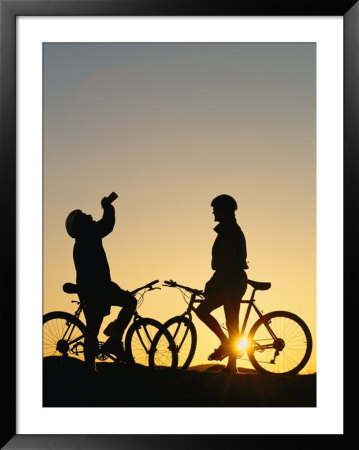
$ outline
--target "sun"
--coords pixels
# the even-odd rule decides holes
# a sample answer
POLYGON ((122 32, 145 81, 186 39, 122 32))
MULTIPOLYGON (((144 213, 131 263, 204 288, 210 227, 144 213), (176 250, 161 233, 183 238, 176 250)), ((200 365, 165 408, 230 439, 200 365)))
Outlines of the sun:
POLYGON ((242 338, 238 341, 237 348, 239 350, 243 350, 248 346, 248 342, 246 338, 242 338))

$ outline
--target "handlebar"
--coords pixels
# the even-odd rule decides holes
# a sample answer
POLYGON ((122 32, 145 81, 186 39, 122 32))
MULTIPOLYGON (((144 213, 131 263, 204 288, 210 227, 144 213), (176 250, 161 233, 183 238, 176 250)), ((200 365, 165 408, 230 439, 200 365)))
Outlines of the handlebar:
POLYGON ((165 280, 163 286, 172 287, 177 287, 177 283, 175 281, 171 280, 165 280))
POLYGON ((165 280, 163 286, 170 287, 175 287, 184 289, 193 294, 198 295, 203 295, 203 291, 195 289, 182 285, 181 285, 176 282, 172 280, 165 280))
POLYGON ((155 280, 147 284, 132 291, 131 290, 131 294, 135 294, 141 290, 146 289, 152 290, 157 289, 161 289, 158 287, 155 288, 152 286, 159 282, 159 280, 155 280))

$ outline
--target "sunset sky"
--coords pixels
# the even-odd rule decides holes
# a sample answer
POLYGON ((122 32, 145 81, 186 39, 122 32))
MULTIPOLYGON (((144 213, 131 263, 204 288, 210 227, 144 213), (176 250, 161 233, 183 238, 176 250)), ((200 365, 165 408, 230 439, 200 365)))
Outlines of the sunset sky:
MULTIPOLYGON (((215 236, 211 200, 222 192, 232 195, 238 203, 237 219, 246 237, 250 279, 272 282, 271 290, 257 293, 257 303, 262 311, 285 310, 296 313, 306 321, 314 338, 313 354, 303 373, 316 372, 316 44, 277 43, 233 44, 130 44, 44 43, 43 61, 44 69, 44 313, 54 310, 74 311, 70 296, 62 292, 63 282, 75 282, 76 276, 72 256, 74 240, 67 235, 64 224, 69 212, 78 208, 98 219, 101 215, 100 199, 114 191, 120 196, 115 202, 116 222, 114 230, 103 242, 110 266, 112 279, 124 289, 132 290, 155 279, 163 280, 171 278, 182 284, 201 289, 211 276, 211 249, 215 236)), ((163 287, 160 291, 148 292, 139 314, 164 321, 183 312, 186 306, 179 291, 163 287)), ((194 316, 198 334, 198 347, 192 365, 207 363, 207 357, 219 343, 216 337, 194 316)), ((105 318, 105 324, 117 317, 118 309, 113 307, 111 316, 105 318)), ((215 316, 224 324, 223 310, 217 310, 215 316)), ((252 367, 244 361, 243 367, 252 367)))

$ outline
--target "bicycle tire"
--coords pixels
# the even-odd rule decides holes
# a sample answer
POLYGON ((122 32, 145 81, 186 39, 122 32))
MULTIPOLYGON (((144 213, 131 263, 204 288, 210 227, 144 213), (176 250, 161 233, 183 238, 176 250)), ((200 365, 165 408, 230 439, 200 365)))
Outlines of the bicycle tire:
POLYGON ((156 361, 156 354, 158 351, 158 346, 160 341, 165 333, 169 332, 174 340, 178 362, 176 367, 182 370, 186 370, 190 364, 194 356, 197 345, 197 332, 192 320, 184 316, 177 316, 170 319, 164 323, 161 329, 155 337, 150 353, 150 360, 149 358, 150 367, 155 367, 158 365, 156 361))
MULTIPOLYGON (((149 367, 149 353, 155 336, 162 326, 161 322, 151 318, 140 318, 131 324, 127 332, 125 340, 125 349, 127 354, 128 362, 131 364, 137 364, 149 367)), ((165 336, 168 350, 169 367, 177 366, 177 361, 176 354, 174 350, 174 344, 171 336, 168 332, 165 336)))
POLYGON ((247 352, 250 361, 255 369, 261 373, 275 375, 292 375, 296 374, 302 370, 309 360, 312 350, 312 337, 309 329, 305 322, 297 315, 286 311, 274 311, 266 314, 255 322, 248 335, 249 348, 247 352), (271 348, 265 349, 260 347, 267 344, 271 345, 271 341, 276 345, 279 351, 279 355, 274 358, 275 348, 271 348), (266 325, 267 325, 276 333, 277 341, 274 343, 273 339, 270 335, 266 325), (278 348, 284 345, 283 349, 278 348))
POLYGON ((87 330, 85 325, 80 319, 69 313, 61 311, 55 311, 45 314, 43 317, 43 357, 54 356, 60 356, 65 357, 72 356, 84 361, 84 340, 87 334, 87 330), (72 329, 65 329, 72 326, 72 329))

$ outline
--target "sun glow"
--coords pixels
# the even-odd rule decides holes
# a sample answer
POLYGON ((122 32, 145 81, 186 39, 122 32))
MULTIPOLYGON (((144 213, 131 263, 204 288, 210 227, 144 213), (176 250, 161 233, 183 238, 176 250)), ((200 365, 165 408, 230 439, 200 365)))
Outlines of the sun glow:
POLYGON ((242 350, 244 349, 248 346, 248 342, 246 338, 241 338, 238 343, 237 346, 238 350, 242 350))

